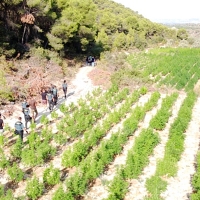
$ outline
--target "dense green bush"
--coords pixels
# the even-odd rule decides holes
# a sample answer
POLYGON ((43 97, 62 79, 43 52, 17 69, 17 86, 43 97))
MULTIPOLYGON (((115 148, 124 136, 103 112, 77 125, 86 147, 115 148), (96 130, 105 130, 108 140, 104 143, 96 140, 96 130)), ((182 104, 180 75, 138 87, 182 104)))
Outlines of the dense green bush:
POLYGON ((12 181, 18 182, 22 180, 23 180, 24 176, 24 172, 18 167, 16 163, 13 163, 13 166, 8 167, 7 172, 9 176, 12 181))
POLYGON ((42 195, 43 191, 44 188, 43 183, 40 183, 38 178, 36 178, 35 176, 27 182, 26 191, 26 195, 31 199, 35 200, 42 195))
POLYGON ((43 182, 49 185, 54 185, 58 183, 59 183, 60 179, 60 170, 55 168, 54 169, 52 164, 50 167, 46 168, 44 172, 43 173, 43 182))

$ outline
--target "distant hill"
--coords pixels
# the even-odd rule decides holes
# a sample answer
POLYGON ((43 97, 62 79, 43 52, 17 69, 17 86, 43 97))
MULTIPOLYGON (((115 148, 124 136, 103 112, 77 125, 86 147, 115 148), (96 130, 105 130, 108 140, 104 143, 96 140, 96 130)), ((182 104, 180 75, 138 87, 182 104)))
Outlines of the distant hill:
POLYGON ((165 24, 169 25, 167 24, 179 24, 192 23, 196 24, 200 23, 200 18, 193 18, 189 19, 156 19, 155 21, 159 23, 161 23, 165 25, 165 24))

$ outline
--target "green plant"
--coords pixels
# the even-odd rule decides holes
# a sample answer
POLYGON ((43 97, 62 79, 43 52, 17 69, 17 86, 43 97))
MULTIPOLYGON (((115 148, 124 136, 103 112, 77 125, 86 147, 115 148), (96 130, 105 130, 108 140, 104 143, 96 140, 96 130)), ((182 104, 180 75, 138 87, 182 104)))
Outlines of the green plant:
POLYGON ((60 145, 65 144, 67 141, 67 137, 63 134, 59 132, 58 133, 53 135, 53 137, 56 143, 60 145))
POLYGON ((53 167, 52 163, 49 168, 46 168, 43 174, 43 182, 49 185, 54 185, 58 183, 59 183, 60 179, 60 170, 56 168, 53 168, 53 167))
POLYGON ((158 198, 159 200, 159 194, 160 196, 161 192, 166 190, 167 186, 167 182, 161 179, 161 178, 157 176, 153 176, 149 179, 147 179, 146 183, 146 187, 149 192, 151 193, 152 197, 154 197, 156 199, 158 198))
POLYGON ((51 111, 51 118, 54 119, 58 119, 58 115, 59 116, 57 112, 53 111, 52 113, 51 111))
POLYGON ((18 159, 21 158, 22 151, 22 147, 23 145, 20 138, 19 137, 16 141, 16 142, 11 148, 11 154, 13 157, 18 159))
POLYGON ((13 166, 8 167, 7 172, 9 176, 12 181, 18 182, 22 180, 23 180, 24 174, 22 170, 18 167, 16 163, 13 163, 13 166))
POLYGON ((34 177, 27 182, 26 191, 26 195, 30 198, 34 200, 35 200, 42 195, 44 187, 43 183, 40 183, 38 177, 37 179, 35 175, 34 177))
POLYGON ((45 125, 47 125, 49 122, 49 120, 46 115, 42 115, 42 117, 40 119, 40 123, 41 123, 45 125))
POLYGON ((6 191, 4 190, 4 186, 0 184, 0 199, 3 200, 13 200, 14 198, 14 196, 12 190, 10 189, 6 191))
POLYGON ((109 189, 110 193, 107 199, 108 200, 114 200, 114 199, 118 200, 123 199, 123 198, 127 192, 128 190, 128 184, 129 186, 128 182, 124 181, 123 177, 119 176, 115 176, 113 182, 112 180, 112 184, 109 185, 109 189))
POLYGON ((148 90, 147 87, 141 87, 140 92, 142 95, 146 94, 148 90))
POLYGON ((0 168, 3 169, 7 167, 8 165, 9 167, 9 161, 6 157, 2 148, 0 148, 0 168))
POLYGON ((73 200, 75 199, 71 196, 73 195, 70 195, 64 191, 63 187, 61 186, 60 186, 53 195, 52 200, 64 200, 64 199, 69 200, 73 200))

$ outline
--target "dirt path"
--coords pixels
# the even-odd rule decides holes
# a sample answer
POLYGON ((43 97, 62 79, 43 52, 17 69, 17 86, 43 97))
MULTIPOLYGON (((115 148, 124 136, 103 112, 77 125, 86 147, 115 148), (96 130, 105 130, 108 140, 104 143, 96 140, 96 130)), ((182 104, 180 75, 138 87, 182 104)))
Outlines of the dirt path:
MULTIPOLYGON (((92 81, 87 77, 88 73, 92 71, 95 68, 89 67, 82 67, 76 75, 76 77, 69 83, 68 84, 68 96, 66 100, 63 97, 63 92, 61 87, 62 85, 62 81, 58 82, 55 83, 58 89, 59 98, 58 99, 58 105, 57 107, 62 103, 68 104, 72 102, 76 102, 80 97, 85 95, 89 92, 96 88, 96 87, 92 85, 92 81)), ((12 116, 4 120, 4 123, 9 125, 10 127, 14 128, 14 124, 18 117, 21 116, 24 121, 24 117, 21 111, 21 104, 16 104, 12 107, 14 111, 12 116)), ((39 103, 37 107, 39 115, 38 116, 36 119, 37 124, 39 124, 39 119, 43 114, 48 116, 50 113, 48 110, 47 112, 45 107, 44 109, 44 106, 40 104, 39 103)), ((6 106, 4 111, 3 109, 1 112, 4 113, 6 110, 6 106)))
MULTIPOLYGON (((56 82, 55 84, 59 90, 59 94, 58 105, 56 109, 54 110, 60 114, 61 114, 58 108, 61 103, 65 103, 67 105, 71 103, 72 102, 76 103, 78 99, 84 96, 89 92, 90 92, 96 88, 98 87, 94 86, 88 76, 88 73, 92 71, 95 68, 89 67, 82 67, 76 75, 76 77, 69 83, 68 84, 68 96, 66 100, 63 97, 63 92, 61 87, 62 83, 62 81, 60 82, 56 82)), ((14 124, 19 116, 21 116, 23 120, 22 122, 24 122, 24 117, 22 112, 21 111, 21 104, 15 104, 17 105, 13 105, 13 107, 14 111, 12 116, 5 119, 4 123, 9 125, 12 128, 14 128, 14 124)), ((45 110, 47 109, 45 108, 40 103, 37 107, 39 115, 36 119, 37 125, 38 126, 40 125, 39 121, 41 116, 45 115, 50 118, 50 112, 45 110)), ((21 195, 25 193, 26 186, 26 182, 19 182, 19 187, 15 190, 14 195, 16 197, 21 195)), ((37 171, 35 166, 35 171, 40 178, 41 180, 44 169, 48 166, 43 166, 45 167, 40 167, 39 166, 37 171)), ((2 175, 4 176, 0 176, 0 183, 2 184, 6 184, 9 180, 9 178, 7 174, 2 175)), ((62 168, 61 163, 62 162, 57 162, 55 166, 55 167, 60 168, 62 168)), ((51 199, 51 197, 47 195, 48 197, 46 198, 44 194, 44 200, 51 199)), ((56 128, 56 124, 53 124, 52 129, 56 128)), ((24 139, 25 141, 26 139, 26 134, 25 132, 24 139)), ((2 113, 6 110, 5 106, 5 110, 1 111, 2 113)))

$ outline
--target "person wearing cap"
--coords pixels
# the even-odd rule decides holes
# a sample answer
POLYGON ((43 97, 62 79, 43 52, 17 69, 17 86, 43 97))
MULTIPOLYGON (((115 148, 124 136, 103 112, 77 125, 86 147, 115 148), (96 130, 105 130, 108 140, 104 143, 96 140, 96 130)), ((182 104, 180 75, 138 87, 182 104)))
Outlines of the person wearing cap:
POLYGON ((22 122, 22 118, 20 117, 19 117, 17 122, 15 124, 15 134, 20 136, 21 141, 23 142, 23 138, 24 130, 26 130, 22 122))

